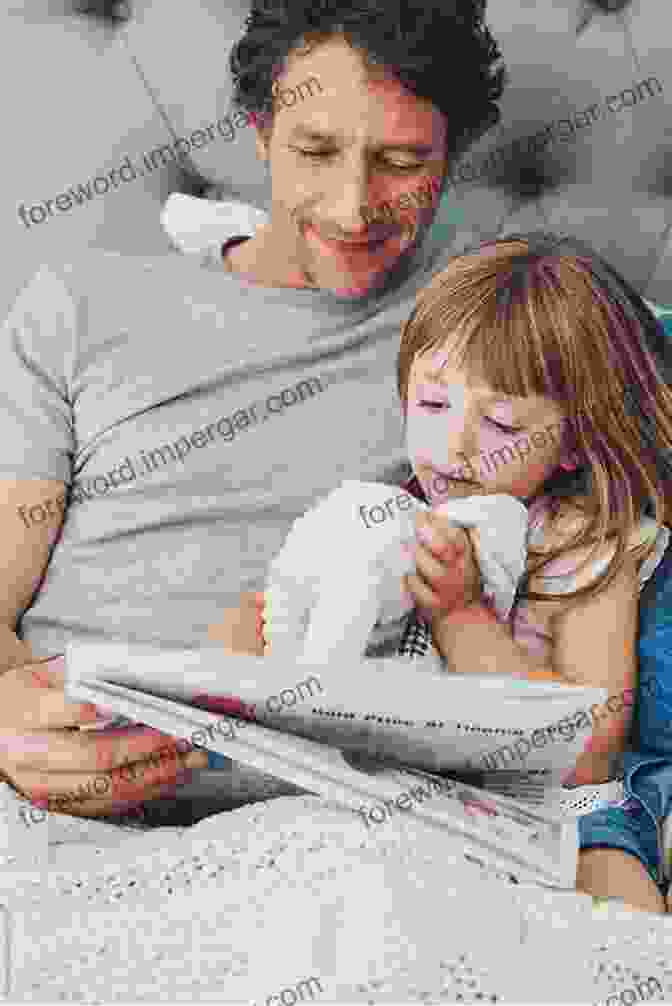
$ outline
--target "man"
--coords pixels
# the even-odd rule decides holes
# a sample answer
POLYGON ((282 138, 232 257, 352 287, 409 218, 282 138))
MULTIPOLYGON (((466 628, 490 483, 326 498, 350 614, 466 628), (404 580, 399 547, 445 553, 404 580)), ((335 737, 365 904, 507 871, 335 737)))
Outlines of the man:
POLYGON ((113 814, 135 802, 157 799, 188 770, 205 766, 203 751, 155 760, 141 772, 121 771, 172 743, 148 728, 106 737, 71 729, 95 718, 95 709, 65 701, 60 655, 67 641, 116 638, 181 647, 213 644, 211 628, 244 592, 257 591, 293 520, 346 477, 401 482, 405 465, 394 371, 401 323, 410 315, 416 293, 441 265, 441 256, 426 238, 436 208, 412 202, 402 221, 369 222, 367 212, 431 185, 444 187, 451 161, 497 121, 505 71, 492 69, 500 54, 482 19, 482 0, 410 0, 387 9, 375 0, 347 0, 320 11, 310 0, 268 0, 253 7, 244 38, 231 55, 237 105, 254 114, 259 156, 268 163, 272 186, 270 220, 254 237, 227 244, 222 257, 208 263, 172 256, 145 262, 91 251, 73 266, 44 267, 21 292, 8 318, 0 348, 3 389, 1 527, 0 733, 0 770, 17 789, 56 808, 74 791, 87 795, 67 810, 82 815, 113 814), (271 102, 276 86, 304 97, 292 105, 271 102), (102 771, 115 777, 112 789, 94 788, 102 771), (320 82, 308 97, 300 89, 305 80, 320 82))

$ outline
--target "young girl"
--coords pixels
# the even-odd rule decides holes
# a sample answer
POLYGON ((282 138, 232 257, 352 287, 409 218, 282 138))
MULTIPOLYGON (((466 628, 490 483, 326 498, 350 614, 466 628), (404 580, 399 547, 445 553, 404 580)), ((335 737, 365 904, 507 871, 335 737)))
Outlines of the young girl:
MULTIPOLYGON (((431 502, 463 494, 507 492, 528 505, 530 534, 527 576, 508 625, 502 625, 481 602, 445 611, 430 588, 436 560, 421 546, 416 553, 418 574, 409 578, 408 588, 429 615, 433 639, 442 654, 458 671, 506 670, 534 678, 543 667, 555 679, 605 686, 612 697, 635 686, 638 594, 668 546, 672 495, 672 396, 661 368, 672 354, 651 312, 627 283, 583 244, 542 234, 490 242, 457 259, 424 290, 403 332, 398 373, 416 489, 431 502)), ((672 767, 659 755, 625 755, 625 801, 579 819, 581 853, 576 886, 592 894, 618 894, 632 905, 663 912, 662 822, 672 803, 672 767)), ((611 756, 627 748, 632 710, 609 716, 596 730, 577 766, 575 782, 608 780, 611 756)))
MULTIPOLYGON (((536 234, 508 236, 455 258, 419 296, 415 310, 403 330, 398 365, 398 385, 407 424, 408 453, 414 475, 404 488, 433 505, 455 497, 504 493, 517 497, 529 508, 528 568, 509 619, 503 623, 477 589, 450 603, 441 588, 449 569, 455 582, 474 578, 468 534, 431 514, 417 518, 416 573, 407 577, 405 585, 417 604, 412 631, 414 649, 421 648, 423 630, 452 669, 463 673, 489 671, 601 686, 620 701, 596 727, 576 768, 574 783, 603 782, 613 776, 613 759, 627 749, 633 704, 622 699, 636 688, 639 592, 660 561, 670 540, 672 488, 672 394, 665 384, 672 376, 662 369, 671 352, 653 314, 633 289, 584 243, 568 238, 536 234)), ((640 803, 626 771, 626 801, 606 819, 587 814, 582 820, 578 887, 595 894, 621 894, 629 903, 664 911, 663 900, 648 875, 659 883, 660 844, 639 836, 632 808, 640 803)), ((666 814, 672 777, 654 805, 666 814)))

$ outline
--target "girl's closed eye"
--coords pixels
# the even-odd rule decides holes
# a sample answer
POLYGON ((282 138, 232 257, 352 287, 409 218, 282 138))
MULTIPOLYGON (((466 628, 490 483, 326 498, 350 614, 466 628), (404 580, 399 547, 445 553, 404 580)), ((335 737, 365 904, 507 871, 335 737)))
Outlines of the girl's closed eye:
POLYGON ((524 432, 524 427, 513 427, 507 426, 490 417, 487 416, 483 418, 501 432, 511 435, 515 435, 524 432))
POLYGON ((443 385, 437 384, 421 384, 417 390, 417 407, 429 409, 431 411, 438 411, 450 406, 452 400, 458 397, 443 385))
MULTIPOLYGON (((424 386, 418 389, 417 407, 433 412, 439 412, 451 407, 451 397, 443 387, 432 388, 424 386)), ((484 415, 483 420, 503 434, 512 435, 517 435, 524 431, 524 427, 520 426, 516 427, 506 425, 491 417, 484 415)), ((456 406, 455 402, 452 407, 456 406)))

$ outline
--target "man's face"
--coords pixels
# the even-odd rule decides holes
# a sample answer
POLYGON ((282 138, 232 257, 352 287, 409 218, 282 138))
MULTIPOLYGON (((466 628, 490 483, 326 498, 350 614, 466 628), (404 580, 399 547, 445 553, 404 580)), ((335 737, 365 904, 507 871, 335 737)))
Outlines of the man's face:
POLYGON ((401 256, 411 252, 423 239, 432 222, 445 170, 446 127, 443 115, 427 100, 416 98, 382 69, 372 80, 360 55, 337 36, 306 54, 291 54, 287 69, 278 82, 273 129, 266 147, 259 133, 259 153, 270 160, 272 191, 271 219, 266 238, 276 257, 280 254, 291 285, 329 289, 345 297, 361 296, 382 283, 401 256))

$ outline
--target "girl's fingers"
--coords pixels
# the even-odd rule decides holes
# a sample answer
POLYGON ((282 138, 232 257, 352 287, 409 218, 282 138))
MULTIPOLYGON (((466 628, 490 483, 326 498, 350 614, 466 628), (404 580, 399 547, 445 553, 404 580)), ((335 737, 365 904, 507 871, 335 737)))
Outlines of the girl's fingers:
POLYGON ((407 588, 416 601, 418 605, 430 611, 439 607, 439 599, 430 587, 416 574, 408 574, 404 579, 407 588))
POLYGON ((464 529, 452 523, 448 518, 436 513, 423 513, 416 516, 416 531, 418 539, 431 550, 434 555, 445 558, 452 554, 455 549, 458 553, 465 550, 467 536, 464 529))
POLYGON ((417 544, 414 555, 418 572, 436 588, 436 581, 449 583, 458 586, 463 585, 463 575, 460 577, 460 570, 457 562, 449 563, 445 561, 441 561, 423 545, 417 544))
POLYGON ((263 609, 260 605, 255 594, 249 593, 241 595, 239 607, 225 609, 221 623, 211 624, 208 628, 208 634, 210 638, 217 641, 230 651, 263 655, 263 640, 259 632, 260 613, 263 609))
POLYGON ((465 568, 463 555, 450 565, 440 562, 422 546, 416 546, 416 573, 434 593, 437 608, 452 608, 456 603, 464 601, 465 593, 465 568))
POLYGON ((563 779, 563 784, 571 786, 592 785, 601 784, 608 781, 610 777, 611 761, 610 754, 593 754, 589 752, 583 752, 577 760, 574 772, 570 776, 563 779))

